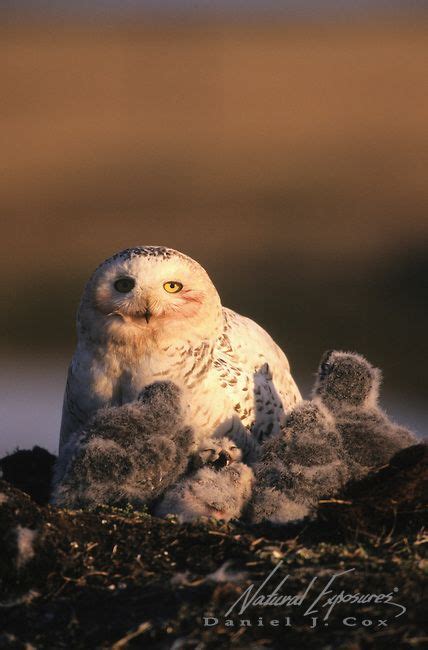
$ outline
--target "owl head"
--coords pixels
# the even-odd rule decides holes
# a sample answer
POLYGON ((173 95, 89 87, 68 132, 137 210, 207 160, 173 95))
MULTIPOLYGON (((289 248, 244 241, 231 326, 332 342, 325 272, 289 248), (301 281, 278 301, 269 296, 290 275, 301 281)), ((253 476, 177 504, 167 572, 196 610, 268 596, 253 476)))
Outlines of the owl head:
POLYGON ((97 268, 85 288, 78 314, 78 328, 81 335, 86 335, 95 340, 115 340, 126 344, 136 340, 144 342, 189 339, 214 339, 219 332, 221 317, 221 303, 217 292, 207 273, 196 261, 173 249, 157 246, 142 246, 121 251, 108 259, 97 268))
POLYGON ((242 460, 242 452, 232 440, 227 437, 215 438, 210 437, 201 441, 192 459, 191 468, 194 470, 206 465, 210 466, 214 469, 218 470, 234 462, 238 462, 242 460))
POLYGON ((380 370, 374 367, 362 356, 355 353, 336 351, 328 351, 322 357, 319 368, 314 391, 314 397, 320 397, 322 401, 330 409, 340 408, 369 407, 377 406, 381 376, 380 370))

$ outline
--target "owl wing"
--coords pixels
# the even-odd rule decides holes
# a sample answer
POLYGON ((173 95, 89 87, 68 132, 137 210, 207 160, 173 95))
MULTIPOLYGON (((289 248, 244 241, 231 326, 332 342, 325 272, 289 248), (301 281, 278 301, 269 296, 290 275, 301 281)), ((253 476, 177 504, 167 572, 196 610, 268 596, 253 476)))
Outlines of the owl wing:
POLYGON ((79 398, 80 388, 74 366, 73 360, 68 370, 66 386, 64 395, 60 434, 59 448, 61 449, 68 440, 71 434, 81 428, 88 418, 88 414, 81 408, 79 398))
POLYGON ((253 321, 224 307, 225 324, 219 347, 219 362, 224 364, 220 369, 225 373, 224 367, 232 368, 233 379, 228 378, 228 383, 234 382, 243 392, 242 404, 234 407, 247 425, 251 419, 251 427, 259 439, 277 430, 284 419, 284 413, 294 407, 302 398, 291 374, 288 360, 283 352, 263 329, 253 321))

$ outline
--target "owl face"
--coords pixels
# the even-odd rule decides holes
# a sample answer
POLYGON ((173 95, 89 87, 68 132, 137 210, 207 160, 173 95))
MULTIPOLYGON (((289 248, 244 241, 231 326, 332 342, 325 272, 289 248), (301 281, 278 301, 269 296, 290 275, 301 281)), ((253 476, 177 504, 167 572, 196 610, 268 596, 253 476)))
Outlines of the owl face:
POLYGON ((217 292, 206 272, 198 263, 182 254, 172 250, 160 247, 141 247, 120 252, 102 264, 95 272, 88 284, 82 302, 80 318, 84 325, 90 322, 112 338, 123 339, 135 337, 150 338, 170 334, 176 339, 182 334, 196 334, 203 338, 214 324, 221 308, 217 292))
POLYGON ((365 358, 358 354, 336 351, 327 351, 321 360, 314 394, 320 396, 327 406, 333 406, 353 407, 375 405, 378 397, 380 378, 380 371, 372 366, 365 358))
POLYGON ((218 470, 234 462, 238 462, 242 460, 242 452, 233 441, 226 437, 217 439, 209 438, 202 441, 195 455, 195 466, 200 467, 204 465, 208 465, 218 470))

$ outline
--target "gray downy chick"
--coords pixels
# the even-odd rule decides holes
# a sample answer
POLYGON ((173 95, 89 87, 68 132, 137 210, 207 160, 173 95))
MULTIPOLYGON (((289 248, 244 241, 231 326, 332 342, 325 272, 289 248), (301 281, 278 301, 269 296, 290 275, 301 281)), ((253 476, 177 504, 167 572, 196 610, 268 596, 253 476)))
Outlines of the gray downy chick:
POLYGON ((136 507, 149 503, 159 496, 185 472, 193 442, 193 431, 183 423, 180 404, 180 390, 171 382, 155 382, 144 389, 136 402, 116 407, 109 407, 99 410, 81 431, 74 433, 62 448, 54 471, 52 504, 69 508, 89 508, 100 504, 117 505, 130 504, 136 507))
POLYGON ((358 479, 366 475, 371 468, 379 467, 387 463, 396 452, 416 442, 416 438, 413 433, 390 420, 379 405, 379 390, 381 379, 381 371, 375 368, 362 356, 355 353, 336 351, 330 351, 325 353, 321 361, 313 394, 313 401, 329 410, 333 417, 342 440, 351 479, 358 479))
POLYGON ((306 401, 294 408, 287 416, 284 431, 266 442, 262 447, 260 459, 254 466, 255 476, 255 486, 250 513, 251 522, 258 523, 267 520, 273 523, 282 524, 298 520, 313 513, 319 498, 332 496, 344 485, 348 477, 343 446, 333 420, 327 410, 316 404, 306 401))
POLYGON ((155 510, 155 514, 161 517, 171 514, 176 515, 181 522, 192 521, 201 516, 213 517, 227 521, 240 516, 250 497, 254 477, 253 472, 245 463, 241 462, 242 453, 235 443, 227 437, 216 439, 210 438, 202 441, 190 464, 190 468, 194 470, 190 475, 182 480, 168 491, 155 510))

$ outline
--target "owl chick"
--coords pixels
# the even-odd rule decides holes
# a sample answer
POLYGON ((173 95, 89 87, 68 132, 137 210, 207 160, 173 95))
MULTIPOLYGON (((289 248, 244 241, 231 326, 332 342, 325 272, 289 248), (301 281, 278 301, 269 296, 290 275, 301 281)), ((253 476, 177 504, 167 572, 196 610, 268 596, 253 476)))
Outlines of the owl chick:
POLYGON ((213 438, 207 438, 201 441, 198 447, 191 457, 189 464, 189 470, 196 470, 206 465, 216 470, 220 470, 224 467, 229 465, 234 462, 241 462, 243 454, 242 450, 236 445, 234 441, 225 436, 219 439, 213 438))
POLYGON ((83 429, 73 434, 61 448, 54 474, 52 503, 58 506, 72 508, 87 508, 98 504, 121 505, 129 503, 136 507, 149 503, 161 494, 185 472, 193 442, 193 431, 183 424, 180 405, 180 390, 170 382, 157 382, 146 387, 141 393, 137 402, 125 405, 100 409, 87 423, 83 429))
POLYGON ((193 428, 199 440, 211 436, 244 437, 248 429, 255 438, 279 432, 284 416, 301 398, 290 372, 287 358, 266 332, 254 322, 222 306, 216 289, 205 270, 194 260, 173 249, 156 246, 142 246, 125 250, 108 259, 98 267, 88 282, 83 294, 77 318, 78 342, 69 370, 64 400, 60 439, 60 449, 67 443, 74 432, 83 428, 95 411, 107 406, 118 406, 135 401, 146 385, 167 379, 174 382, 182 392, 183 408, 187 409, 186 420, 193 428))
POLYGON ((379 406, 379 390, 381 378, 381 371, 374 367, 360 354, 337 351, 330 351, 325 353, 321 361, 313 394, 313 400, 316 404, 323 405, 332 415, 344 446, 350 478, 358 479, 366 475, 369 469, 385 465, 396 452, 416 442, 416 438, 413 433, 391 421, 379 406))
POLYGON ((155 514, 160 517, 175 513, 180 521, 191 521, 201 516, 207 516, 228 521, 239 517, 249 500, 254 477, 252 470, 245 464, 241 462, 242 453, 232 440, 225 437, 215 439, 211 438, 202 441, 191 462, 190 469, 195 471, 182 480, 168 491, 155 510, 155 514))
POLYGON ((373 468, 385 465, 397 451, 414 443, 416 439, 410 431, 391 422, 380 408, 378 402, 380 378, 380 371, 372 367, 366 359, 358 354, 335 351, 328 351, 321 360, 313 394, 313 400, 298 405, 287 417, 283 433, 274 437, 262 445, 260 458, 255 467, 255 487, 251 510, 252 521, 259 522, 265 519, 275 523, 284 523, 300 519, 314 512, 319 498, 332 496, 341 490, 347 481, 362 478, 373 468))
POLYGON ((255 485, 251 506, 251 520, 257 524, 265 519, 275 523, 281 524, 300 519, 312 513, 316 506, 319 498, 333 495, 344 485, 348 477, 344 448, 334 422, 328 411, 321 406, 311 402, 302 402, 287 417, 283 433, 272 438, 263 445, 259 461, 254 465, 255 485))

